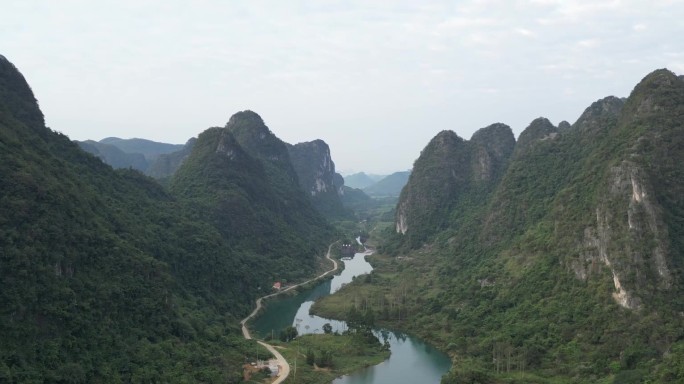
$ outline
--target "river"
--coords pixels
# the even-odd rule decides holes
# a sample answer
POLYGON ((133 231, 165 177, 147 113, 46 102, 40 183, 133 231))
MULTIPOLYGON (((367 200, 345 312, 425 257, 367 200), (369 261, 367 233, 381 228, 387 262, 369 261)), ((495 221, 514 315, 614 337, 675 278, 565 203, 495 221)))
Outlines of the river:
MULTIPOLYGON (((414 337, 405 334, 384 329, 377 329, 375 332, 379 339, 387 337, 390 344, 391 357, 382 363, 336 379, 333 384, 385 384, 408 383, 435 384, 440 382, 441 376, 449 370, 451 362, 448 357, 431 346, 414 337)), ((335 331, 344 332, 347 323, 308 314, 310 309, 316 299, 335 292, 358 276, 372 271, 372 267, 365 259, 366 253, 358 253, 350 260, 344 260, 345 268, 343 272, 307 291, 282 299, 270 300, 265 310, 252 324, 251 328, 262 337, 271 333, 276 337, 281 329, 291 325, 297 327, 299 334, 322 333, 322 326, 326 323, 330 323, 335 331)))

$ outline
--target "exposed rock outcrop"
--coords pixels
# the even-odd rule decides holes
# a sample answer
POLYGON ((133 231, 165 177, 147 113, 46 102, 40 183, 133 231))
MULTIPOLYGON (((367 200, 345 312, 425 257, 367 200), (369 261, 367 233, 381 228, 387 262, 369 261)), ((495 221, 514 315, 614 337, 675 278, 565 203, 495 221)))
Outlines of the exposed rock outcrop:
POLYGON ((297 174, 300 186, 310 198, 315 208, 325 216, 333 218, 343 216, 347 213, 343 207, 340 197, 343 189, 344 179, 335 172, 335 165, 332 159, 329 147, 323 140, 315 140, 310 142, 304 142, 287 146, 292 163, 297 174))

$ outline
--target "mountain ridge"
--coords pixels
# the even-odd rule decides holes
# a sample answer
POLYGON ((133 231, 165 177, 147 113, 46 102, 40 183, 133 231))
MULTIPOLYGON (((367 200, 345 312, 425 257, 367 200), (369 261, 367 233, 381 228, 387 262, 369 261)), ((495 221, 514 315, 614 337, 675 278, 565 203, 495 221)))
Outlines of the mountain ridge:
MULTIPOLYGON (((394 226, 384 233, 372 277, 346 286, 338 300, 367 304, 380 325, 415 333, 450 353, 455 363, 443 383, 563 382, 596 383, 678 382, 684 380, 682 365, 684 358, 684 199, 684 81, 668 70, 655 70, 638 83, 627 98, 607 97, 590 104, 574 124, 559 124, 558 128, 542 117, 532 121, 511 150, 498 175, 484 189, 472 168, 487 162, 474 161, 473 143, 459 138, 455 133, 441 132, 428 143, 417 160, 397 206, 394 226)), ((326 305, 327 297, 317 304, 327 316, 346 317, 326 305)))
POLYGON ((218 178, 202 181, 203 174, 196 174, 182 187, 197 188, 199 197, 192 199, 177 191, 171 191, 133 169, 116 170, 81 149, 66 136, 48 129, 28 84, 17 68, 0 58, 0 204, 0 303, 0 334, 0 382, 242 382, 244 358, 257 359, 254 344, 243 340, 237 321, 248 313, 261 287, 270 287, 275 279, 294 279, 313 271, 318 250, 327 246, 331 231, 311 207, 292 215, 282 201, 305 201, 303 196, 290 198, 283 192, 275 196, 276 187, 265 177, 254 177, 245 182, 222 178, 224 173, 250 176, 244 169, 265 176, 265 166, 242 149, 223 127, 210 132, 227 134, 213 143, 211 161, 240 160, 241 169, 202 168, 218 174, 218 178), (236 224, 239 209, 219 204, 228 200, 213 188, 218 179, 240 193, 250 186, 272 193, 274 200, 258 200, 237 208, 253 211, 258 219, 271 212, 276 225, 246 217, 236 224), (225 222, 249 235, 270 232, 267 242, 257 236, 238 238, 219 224, 225 222))

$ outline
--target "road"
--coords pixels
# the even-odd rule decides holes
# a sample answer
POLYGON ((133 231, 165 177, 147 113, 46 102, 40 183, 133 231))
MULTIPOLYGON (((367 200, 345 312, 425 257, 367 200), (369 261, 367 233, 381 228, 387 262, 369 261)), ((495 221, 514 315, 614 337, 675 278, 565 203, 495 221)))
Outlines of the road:
MULTIPOLYGON (((306 281, 286 288, 278 292, 261 297, 256 300, 256 307, 250 315, 243 319, 240 323, 242 327, 242 332, 245 339, 249 340, 253 339, 246 324, 250 320, 261 310, 262 306, 263 300, 273 297, 293 289, 324 277, 335 272, 338 268, 338 262, 331 257, 331 250, 334 243, 329 246, 326 256, 333 264, 333 268, 318 276, 306 281)), ((278 377, 271 384, 279 384, 285 381, 290 372, 290 366, 284 357, 271 345, 257 339, 257 342, 268 349, 276 358, 280 367, 278 377)))

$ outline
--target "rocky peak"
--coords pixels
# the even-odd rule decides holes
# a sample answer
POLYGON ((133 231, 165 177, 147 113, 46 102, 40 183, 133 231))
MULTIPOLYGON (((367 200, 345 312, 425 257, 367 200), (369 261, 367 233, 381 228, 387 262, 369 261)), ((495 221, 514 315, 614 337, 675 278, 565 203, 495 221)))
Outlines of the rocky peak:
POLYGON ((539 117, 531 122, 529 126, 520 134, 515 149, 516 155, 522 153, 536 142, 546 140, 553 140, 558 134, 558 129, 547 119, 543 117, 539 117))
POLYGON ((508 125, 501 123, 495 123, 483 128, 479 129, 472 135, 471 140, 474 143, 484 145, 508 146, 513 147, 515 143, 515 139, 512 130, 508 125))
POLYGON ((335 165, 332 159, 329 147, 324 141, 319 139, 312 141, 299 143, 295 145, 287 145, 288 152, 299 181, 300 187, 310 198, 315 208, 326 217, 338 217, 345 213, 340 198, 343 182, 338 180, 335 171, 335 165))
POLYGON ((572 126, 571 125, 570 123, 564 120, 558 124, 558 128, 559 132, 562 132, 570 130, 572 126))
POLYGON ((412 246, 418 245, 437 229, 447 224, 450 214, 449 209, 457 203, 465 191, 472 187, 472 152, 470 143, 465 141, 452 131, 445 130, 437 134, 421 152, 420 156, 415 162, 407 183, 400 195, 395 218, 395 227, 397 232, 408 236, 412 246))
POLYGON ((252 157, 262 160, 280 170, 276 173, 284 172, 290 180, 288 183, 298 183, 296 173, 291 163, 286 143, 279 139, 265 124, 263 120, 257 113, 249 110, 235 113, 224 127, 229 130, 243 149, 252 157))
POLYGON ((24 77, 14 65, 3 56, 0 59, 0 112, 4 113, 2 106, 3 104, 7 110, 15 118, 21 121, 41 134, 48 133, 44 128, 45 124, 43 115, 39 108, 38 103, 30 87, 24 77))
POLYGON ((264 157, 270 160, 287 160, 285 143, 275 136, 265 124, 262 118, 256 113, 249 110, 245 110, 234 114, 229 120, 225 127, 234 135, 236 139, 244 148, 249 153, 253 156, 260 157, 264 157))
POLYGON ((646 76, 633 90, 625 107, 628 110, 623 114, 625 118, 621 120, 623 125, 650 115, 658 114, 664 111, 670 110, 676 106, 680 97, 684 91, 684 84, 678 76, 666 69, 659 69, 646 76))
POLYGON ((501 123, 497 123, 480 129, 473 134, 470 141, 474 146, 473 169, 475 179, 479 181, 489 181, 495 178, 502 173, 515 147, 515 139, 511 128, 507 125, 501 123))
POLYGON ((614 96, 608 96, 593 103, 587 108, 585 110, 575 123, 574 127, 578 129, 584 135, 597 133, 604 129, 607 129, 610 125, 605 122, 611 119, 614 120, 619 116, 625 103, 624 99, 618 98, 614 96))
POLYGON ((429 143, 425 149, 425 150, 432 149, 441 148, 445 148, 451 145, 461 143, 465 141, 454 132, 450 130, 443 130, 436 135, 429 143))
POLYGON ((474 144, 486 148, 491 153, 498 157, 508 157, 512 152, 515 146, 515 138, 511 129, 508 125, 500 123, 496 123, 487 127, 477 130, 472 136, 470 141, 474 144))
POLYGON ((304 191, 313 196, 329 191, 336 191, 336 187, 334 183, 335 167, 330 154, 329 146, 323 140, 316 140, 308 142, 304 142, 293 145, 288 145, 288 151, 294 167, 299 179, 300 185, 304 191))
POLYGON ((268 130, 261 116, 254 112, 250 110, 247 110, 238 112, 231 116, 227 124, 225 125, 236 126, 243 124, 249 125, 251 128, 258 129, 264 129, 268 130))

